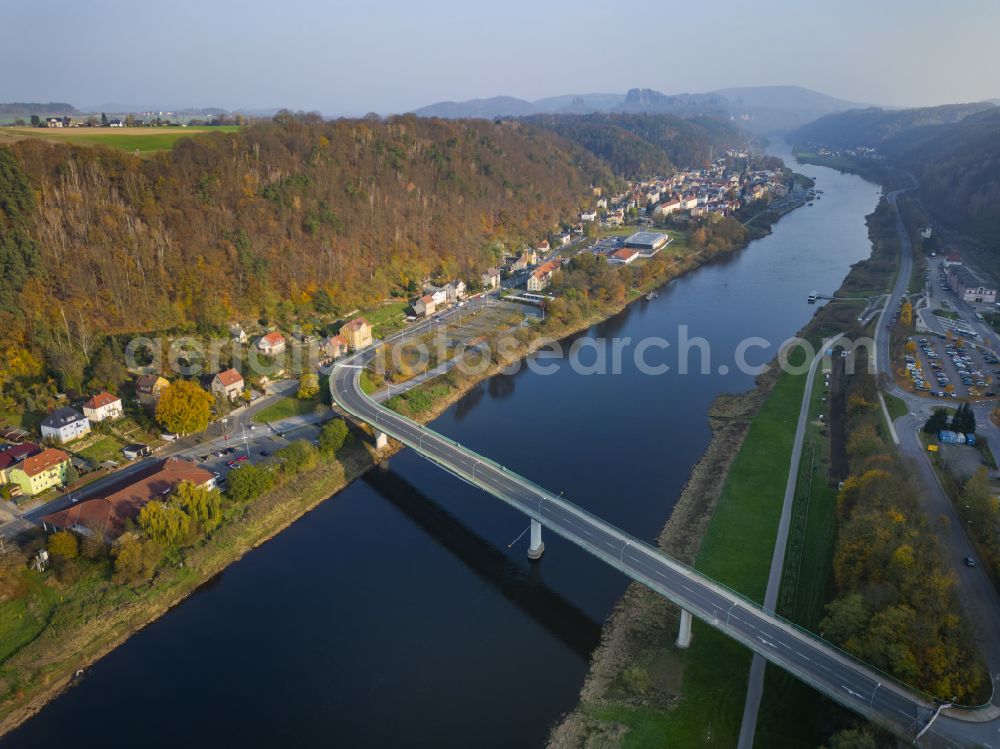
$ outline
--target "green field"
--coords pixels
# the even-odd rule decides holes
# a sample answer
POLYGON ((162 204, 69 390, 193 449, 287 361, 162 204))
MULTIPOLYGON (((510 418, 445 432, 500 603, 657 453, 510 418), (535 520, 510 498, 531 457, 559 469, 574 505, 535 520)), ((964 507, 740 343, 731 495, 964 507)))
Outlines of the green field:
MULTIPOLYGON (((791 450, 806 377, 783 374, 753 421, 743 445, 730 470, 694 567, 703 573, 757 601, 763 601, 781 511, 791 450)), ((674 746, 683 747, 714 746, 735 746, 743 714, 751 653, 727 636, 696 620, 693 629, 694 638, 690 649, 683 653, 683 692, 675 710, 665 713, 652 709, 617 706, 593 708, 593 715, 603 720, 621 723, 629 727, 624 747, 674 746)))
POLYGON ((252 421, 256 423, 266 423, 278 421, 296 416, 300 416, 314 412, 319 404, 319 400, 302 400, 292 397, 283 397, 252 415, 252 421))
POLYGON ((104 436, 99 439, 93 444, 80 450, 76 451, 78 455, 87 459, 96 465, 108 460, 118 462, 123 461, 123 456, 120 451, 122 444, 114 438, 109 436, 104 436))
POLYGON ((8 139, 39 138, 54 142, 62 142, 80 145, 101 145, 116 149, 143 154, 170 149, 181 138, 212 132, 234 132, 239 130, 239 126, 189 127, 134 128, 76 128, 62 129, 34 128, 0 128, 0 145, 8 139))
POLYGON ((373 335, 377 338, 383 338, 405 326, 405 318, 409 303, 404 301, 382 305, 362 312, 362 316, 366 318, 373 328, 373 335))

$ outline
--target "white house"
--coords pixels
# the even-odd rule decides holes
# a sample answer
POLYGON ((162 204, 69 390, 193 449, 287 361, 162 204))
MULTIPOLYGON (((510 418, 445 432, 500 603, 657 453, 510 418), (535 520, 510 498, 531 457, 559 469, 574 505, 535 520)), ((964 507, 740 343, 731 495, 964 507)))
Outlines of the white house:
POLYGON ((90 422, 97 423, 108 419, 112 420, 117 419, 123 416, 123 408, 121 399, 107 392, 102 392, 93 396, 84 403, 83 408, 84 415, 90 422))
POLYGON ((284 352, 286 347, 286 342, 283 336, 279 332, 275 331, 267 334, 260 338, 257 342, 257 347, 262 353, 273 356, 284 352))
POLYGON ((227 400, 232 401, 238 398, 242 393, 244 389, 244 380, 241 374, 234 368, 218 372, 213 378, 211 385, 212 392, 223 395, 227 400))
POLYGON ((41 434, 44 439, 51 439, 60 443, 66 443, 83 436, 91 431, 90 423, 86 417, 69 407, 61 407, 54 411, 41 421, 41 434))
POLYGON ((581 221, 586 222, 592 222, 596 220, 597 216, 597 211, 590 211, 588 212, 584 212, 580 214, 581 221))

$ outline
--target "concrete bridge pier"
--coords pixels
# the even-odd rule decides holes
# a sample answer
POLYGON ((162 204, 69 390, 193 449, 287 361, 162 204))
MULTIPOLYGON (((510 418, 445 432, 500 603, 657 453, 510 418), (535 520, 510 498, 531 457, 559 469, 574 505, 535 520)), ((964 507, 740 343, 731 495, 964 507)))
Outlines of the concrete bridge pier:
POLYGON ((376 430, 374 436, 374 445, 377 450, 381 450, 387 446, 387 436, 383 431, 376 430))
POLYGON ((540 559, 544 551, 545 546, 541 538, 542 524, 533 519, 530 522, 530 542, 527 554, 529 559, 534 560, 540 559))
POLYGON ((676 644, 677 648, 685 649, 689 647, 692 637, 691 631, 692 621, 692 614, 688 611, 681 608, 681 615, 679 629, 676 644))

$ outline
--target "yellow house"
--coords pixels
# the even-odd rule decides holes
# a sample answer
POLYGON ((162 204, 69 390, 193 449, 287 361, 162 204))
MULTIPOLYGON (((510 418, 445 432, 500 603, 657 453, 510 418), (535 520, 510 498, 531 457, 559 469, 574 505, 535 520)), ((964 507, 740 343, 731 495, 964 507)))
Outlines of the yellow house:
POLYGON ((351 349, 355 351, 362 349, 372 344, 373 340, 372 328, 365 318, 359 317, 350 321, 340 328, 339 334, 344 338, 351 349))
POLYGON ((29 457, 7 469, 8 480, 20 486, 22 491, 30 495, 36 495, 54 486, 64 484, 70 462, 69 456, 60 449, 51 448, 29 457))

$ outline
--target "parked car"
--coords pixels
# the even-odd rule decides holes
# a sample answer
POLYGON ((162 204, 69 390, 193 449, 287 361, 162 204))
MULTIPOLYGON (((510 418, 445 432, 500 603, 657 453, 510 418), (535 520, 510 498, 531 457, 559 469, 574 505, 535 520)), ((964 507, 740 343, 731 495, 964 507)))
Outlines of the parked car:
POLYGON ((965 566, 972 568, 976 567, 976 563, 974 559, 970 556, 964 559, 965 566))

